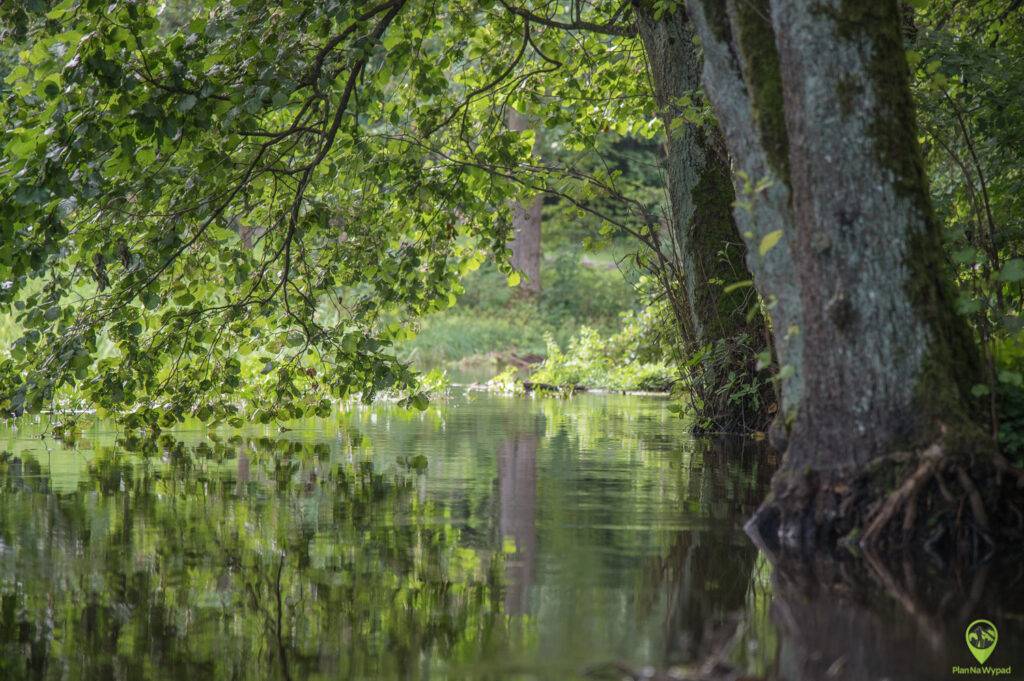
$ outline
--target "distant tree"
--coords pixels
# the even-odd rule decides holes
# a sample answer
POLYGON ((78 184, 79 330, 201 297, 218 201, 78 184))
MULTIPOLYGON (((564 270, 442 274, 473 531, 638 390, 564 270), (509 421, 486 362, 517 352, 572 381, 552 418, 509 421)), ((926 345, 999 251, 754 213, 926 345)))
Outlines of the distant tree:
MULTIPOLYGON (((526 276, 519 286, 522 291, 531 296, 538 294, 541 289, 542 235, 542 214, 544 195, 540 193, 535 193, 527 199, 514 199, 512 207, 512 239, 509 244, 511 252, 511 266, 526 276)), ((509 129, 515 132, 533 131, 534 139, 532 154, 535 161, 539 161, 543 146, 544 132, 542 128, 530 123, 529 117, 513 109, 509 109, 507 113, 509 129)))

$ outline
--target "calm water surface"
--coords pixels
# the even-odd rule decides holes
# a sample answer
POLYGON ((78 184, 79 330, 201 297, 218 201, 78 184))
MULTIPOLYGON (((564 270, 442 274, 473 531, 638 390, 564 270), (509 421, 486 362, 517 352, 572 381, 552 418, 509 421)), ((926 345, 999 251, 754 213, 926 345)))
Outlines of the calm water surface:
MULTIPOLYGON (((740 526, 762 496, 772 469, 764 452, 735 443, 724 449, 693 440, 661 399, 587 395, 570 400, 508 398, 458 395, 419 414, 387 405, 354 409, 334 420, 210 435, 200 430, 175 432, 146 447, 100 427, 84 432, 71 447, 39 436, 41 426, 22 422, 0 433, 0 679, 571 679, 695 673, 776 678, 933 678, 952 661, 967 664, 959 619, 922 622, 898 597, 860 604, 829 587, 830 576, 811 566, 781 577, 744 535, 740 526)), ((971 605, 964 618, 1002 592, 1000 641, 1021 628, 999 579, 986 578, 973 605, 954 592, 947 609, 971 605)))

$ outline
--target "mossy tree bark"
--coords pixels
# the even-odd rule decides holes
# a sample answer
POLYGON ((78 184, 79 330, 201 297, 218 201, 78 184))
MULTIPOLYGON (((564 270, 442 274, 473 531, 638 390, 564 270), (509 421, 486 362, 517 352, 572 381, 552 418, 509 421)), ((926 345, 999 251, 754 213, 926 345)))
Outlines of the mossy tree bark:
POLYGON ((771 31, 761 31, 759 36, 738 33, 732 37, 728 12, 754 12, 767 14, 767 0, 753 0, 749 3, 695 3, 689 8, 695 31, 699 32, 704 55, 703 84, 721 126, 733 161, 735 194, 739 197, 734 211, 735 219, 747 244, 747 262, 757 288, 769 311, 776 357, 779 367, 780 410, 771 432, 773 446, 785 450, 787 432, 794 419, 803 396, 802 369, 803 340, 801 334, 802 315, 798 285, 792 277, 793 259, 791 243, 784 235, 792 232, 793 219, 788 181, 788 159, 777 51, 771 31), (784 236, 771 248, 762 253, 760 245, 780 232, 784 236), (748 88, 750 82, 760 82, 760 88, 748 88))
POLYGON ((685 122, 686 99, 695 107, 699 99, 701 60, 689 21, 682 9, 656 18, 648 3, 639 3, 636 13, 638 30, 648 58, 655 101, 666 131, 664 164, 670 211, 666 233, 659 241, 660 270, 683 341, 683 354, 688 356, 707 346, 711 348, 706 360, 692 368, 692 388, 699 398, 698 418, 709 429, 734 432, 764 429, 770 404, 775 401, 769 384, 757 375, 757 356, 767 348, 765 323, 760 313, 749 314, 758 303, 747 287, 726 292, 727 285, 752 279, 745 261, 746 248, 731 210, 735 199, 727 153, 719 127, 685 122), (758 386, 749 399, 735 399, 742 386, 758 386))
POLYGON ((772 18, 779 47, 795 221, 796 277, 803 301, 805 390, 815 398, 802 404, 796 419, 789 455, 793 466, 863 465, 898 448, 926 445, 934 441, 940 421, 970 422, 970 387, 980 379, 978 354, 966 322, 954 312, 949 273, 943 260, 940 226, 932 214, 917 138, 897 2, 865 3, 841 0, 810 5, 792 0, 772 0, 772 18))
POLYGON ((688 10, 706 51, 705 84, 740 170, 739 184, 753 186, 751 205, 736 208, 754 241, 781 230, 777 244, 751 263, 761 294, 774 303, 773 330, 782 366, 793 366, 783 390, 786 421, 777 441, 787 446, 771 497, 755 520, 758 528, 794 547, 858 536, 876 542, 897 510, 903 514, 904 538, 914 533, 921 505, 933 516, 942 509, 930 505, 928 490, 971 503, 978 531, 988 534, 985 506, 1004 503, 994 483, 981 495, 972 479, 992 471, 972 455, 992 450, 976 420, 970 387, 980 379, 978 352, 967 324, 954 311, 949 277, 942 256, 940 228, 932 213, 917 139, 897 0, 864 3, 853 0, 688 0, 688 10))

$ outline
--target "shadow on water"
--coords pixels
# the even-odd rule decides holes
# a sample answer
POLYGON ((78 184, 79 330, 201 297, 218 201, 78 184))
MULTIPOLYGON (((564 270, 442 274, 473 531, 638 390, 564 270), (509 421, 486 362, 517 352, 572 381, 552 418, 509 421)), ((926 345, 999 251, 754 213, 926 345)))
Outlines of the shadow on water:
POLYGON ((385 405, 356 409, 335 421, 297 424, 289 431, 251 430, 227 437, 184 431, 147 440, 90 429, 69 446, 38 438, 38 429, 24 422, 0 436, 0 679, 279 679, 290 681, 313 679, 899 679, 950 678, 950 665, 972 663, 962 635, 968 621, 984 616, 999 626, 999 646, 987 665, 1020 667, 1023 614, 1020 564, 955 575, 935 564, 886 566, 878 559, 785 563, 759 550, 741 530, 763 494, 774 465, 770 455, 750 441, 695 442, 660 400, 610 397, 517 400, 468 396, 418 414, 385 405))

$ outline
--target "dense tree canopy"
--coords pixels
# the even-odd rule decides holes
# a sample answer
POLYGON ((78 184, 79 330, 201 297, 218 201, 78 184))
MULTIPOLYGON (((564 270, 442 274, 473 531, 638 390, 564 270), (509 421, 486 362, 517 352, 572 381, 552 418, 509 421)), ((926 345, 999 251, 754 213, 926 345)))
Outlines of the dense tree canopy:
MULTIPOLYGON (((488 251, 502 255, 508 232, 505 203, 524 184, 541 186, 546 179, 511 173, 528 160, 533 134, 506 130, 500 113, 510 107, 533 110, 551 127, 575 122, 564 100, 593 98, 588 82, 569 80, 558 94, 560 105, 546 101, 544 76, 557 69, 571 73, 598 51, 606 63, 587 72, 587 80, 622 79, 617 61, 635 72, 641 63, 628 54, 636 45, 617 46, 592 35, 567 57, 561 31, 539 27, 497 3, 353 2, 250 2, 182 3, 168 20, 151 3, 70 2, 22 17, 23 48, 8 74, 4 113, 9 133, 3 158, 3 297, 21 310, 25 332, 4 364, 3 391, 8 411, 37 410, 59 398, 67 385, 104 410, 136 409, 138 417, 151 423, 160 404, 166 423, 189 413, 205 418, 231 416, 243 395, 260 418, 327 410, 326 399, 396 388, 416 405, 423 402, 410 373, 388 350, 408 319, 454 302, 459 275, 478 266, 488 251)), ((599 131, 595 120, 565 139, 577 148, 599 131)), ((630 99, 609 106, 626 110, 628 127, 630 99)))

